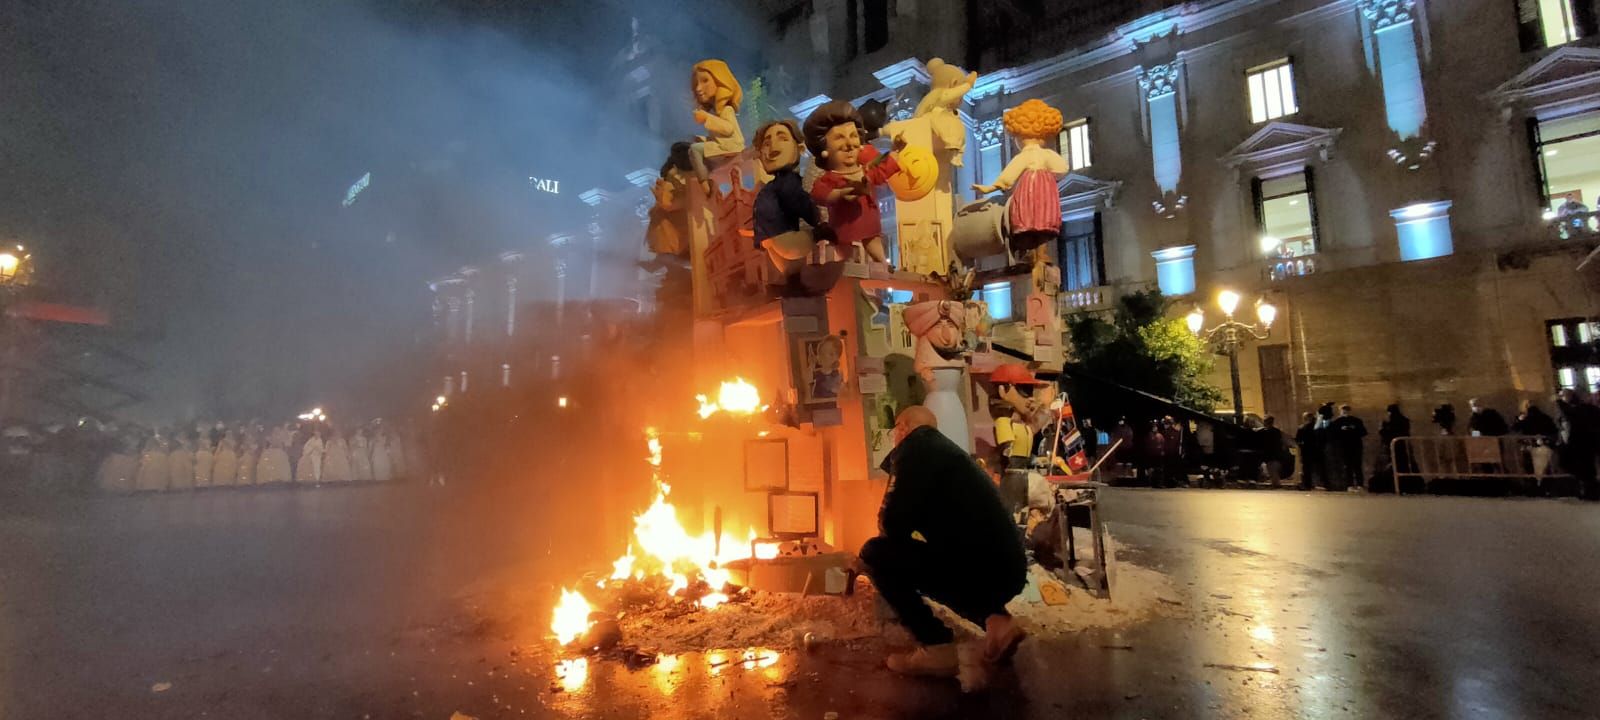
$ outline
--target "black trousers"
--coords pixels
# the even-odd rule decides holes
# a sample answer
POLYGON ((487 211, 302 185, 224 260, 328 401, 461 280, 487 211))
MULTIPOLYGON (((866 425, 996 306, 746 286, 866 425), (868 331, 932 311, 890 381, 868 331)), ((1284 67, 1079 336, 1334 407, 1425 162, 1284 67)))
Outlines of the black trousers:
POLYGON ((934 645, 953 642, 953 633, 933 613, 923 598, 931 599, 948 607, 962 617, 982 627, 989 615, 1006 614, 1005 604, 1021 591, 1026 582, 1025 571, 1010 578, 976 558, 952 557, 940 553, 926 543, 911 539, 879 536, 868 540, 861 549, 860 558, 877 591, 896 614, 900 621, 921 645, 934 645))

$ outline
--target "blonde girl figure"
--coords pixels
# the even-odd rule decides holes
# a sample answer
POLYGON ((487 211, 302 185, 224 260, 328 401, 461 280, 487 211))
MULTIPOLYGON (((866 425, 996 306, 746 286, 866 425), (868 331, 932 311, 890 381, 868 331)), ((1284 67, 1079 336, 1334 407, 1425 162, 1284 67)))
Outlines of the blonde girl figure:
POLYGON ((708 134, 690 146, 690 159, 697 177, 709 187, 710 177, 706 162, 707 158, 725 157, 740 154, 745 148, 745 140, 737 121, 736 113, 742 103, 742 88, 724 61, 710 59, 694 64, 691 87, 696 106, 694 120, 706 128, 708 134))
POLYGON ((1046 142, 1059 136, 1063 123, 1061 112, 1034 98, 1004 113, 1003 122, 1006 130, 1017 142, 1019 150, 992 185, 973 184, 973 189, 981 195, 1001 190, 1012 190, 1008 211, 1011 231, 1010 245, 1013 252, 1020 255, 1057 237, 1060 231, 1061 221, 1058 178, 1068 172, 1067 162, 1060 154, 1046 146, 1046 142))

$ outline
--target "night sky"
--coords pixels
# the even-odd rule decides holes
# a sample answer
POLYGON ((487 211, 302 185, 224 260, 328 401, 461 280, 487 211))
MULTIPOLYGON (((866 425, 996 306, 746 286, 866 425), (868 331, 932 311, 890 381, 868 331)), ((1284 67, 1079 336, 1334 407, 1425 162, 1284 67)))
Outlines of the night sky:
POLYGON ((65 296, 109 310, 118 344, 156 366, 139 384, 158 399, 139 414, 162 423, 198 413, 283 413, 310 402, 338 403, 396 373, 428 323, 427 280, 516 245, 561 207, 530 196, 527 175, 557 176, 574 192, 601 182, 573 148, 597 141, 587 134, 607 60, 627 40, 629 10, 622 1, 598 3, 290 0, 242 3, 207 0, 11 0, 0 15, 0 236, 29 244, 36 254, 40 282, 65 296), (374 181, 351 208, 340 207, 347 187, 367 171, 374 181))

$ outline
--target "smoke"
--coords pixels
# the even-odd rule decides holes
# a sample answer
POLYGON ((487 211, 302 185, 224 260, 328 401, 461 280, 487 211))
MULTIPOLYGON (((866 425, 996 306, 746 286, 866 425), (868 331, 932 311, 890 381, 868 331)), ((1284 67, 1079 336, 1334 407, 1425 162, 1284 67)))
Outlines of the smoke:
POLYGON ((509 10, 496 3, 303 1, 259 2, 50 0, 7 4, 0 24, 0 237, 14 237, 35 251, 41 284, 111 312, 119 341, 155 366, 141 384, 154 397, 139 414, 161 423, 195 413, 287 413, 307 403, 355 402, 356 388, 404 387, 404 377, 375 378, 422 356, 430 320, 426 281, 574 223, 578 191, 600 181, 583 148, 596 141, 589 129, 605 107, 605 59, 627 38, 627 17, 604 5, 535 3, 509 10), (563 195, 540 197, 526 184, 529 176, 561 178, 563 195), (342 206, 348 186, 370 171, 372 181, 349 208, 342 206))

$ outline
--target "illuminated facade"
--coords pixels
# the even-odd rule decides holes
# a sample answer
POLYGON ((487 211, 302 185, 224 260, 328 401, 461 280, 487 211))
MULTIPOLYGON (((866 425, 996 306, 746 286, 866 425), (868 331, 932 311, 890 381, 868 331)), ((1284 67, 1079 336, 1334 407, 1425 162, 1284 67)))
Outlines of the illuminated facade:
MULTIPOLYGON (((1063 312, 1106 310, 1122 291, 1155 285, 1208 306, 1220 287, 1269 298, 1283 311, 1269 338, 1242 357, 1246 411, 1287 418, 1326 400, 1350 401, 1371 418, 1388 402, 1402 402, 1420 427, 1430 405, 1481 396, 1507 409, 1520 397, 1544 400, 1561 384, 1600 389, 1600 335, 1580 332, 1596 313, 1573 269, 1597 241, 1592 207, 1600 193, 1600 51, 1588 45, 1598 32, 1590 0, 1243 0, 1043 3, 1036 15, 1017 3, 839 0, 765 1, 778 39, 769 54, 792 66, 826 68, 803 77, 790 111, 799 118, 826 99, 887 100, 893 113, 908 113, 928 82, 922 62, 936 56, 966 63, 981 75, 963 110, 970 134, 957 188, 992 180, 1012 153, 1000 128, 1000 111, 1034 97, 1062 110, 1069 123, 1061 141, 1073 172, 1062 181, 1064 231, 1055 249, 1064 274, 1063 312)), ((1005 270, 994 268, 984 291, 999 298, 1005 270)), ((884 200, 885 226, 893 228, 893 200, 884 200)))

